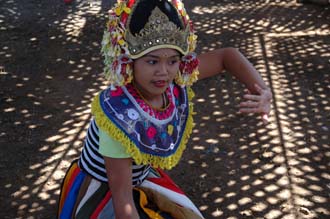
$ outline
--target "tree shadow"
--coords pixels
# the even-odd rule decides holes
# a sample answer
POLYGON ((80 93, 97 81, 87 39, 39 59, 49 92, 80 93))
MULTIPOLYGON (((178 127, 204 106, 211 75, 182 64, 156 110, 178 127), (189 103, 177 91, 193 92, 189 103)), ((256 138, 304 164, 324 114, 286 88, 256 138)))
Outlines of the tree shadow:
POLYGON ((105 84, 102 78, 102 58, 100 54, 100 43, 105 24, 105 17, 111 1, 74 1, 71 5, 66 5, 61 1, 40 1, 36 0, 22 1, 11 0, 1 3, 0 21, 1 25, 0 51, 1 81, 1 147, 1 196, 2 210, 0 214, 0 218, 55 218, 60 185, 65 172, 71 160, 78 156, 82 145, 86 127, 90 118, 89 110, 91 99, 105 84))
POLYGON ((329 159, 329 97, 330 92, 329 19, 329 8, 311 5, 305 6, 289 1, 277 1, 272 3, 245 1, 216 1, 206 2, 198 1, 191 4, 191 18, 196 21, 196 28, 199 34, 200 50, 205 51, 215 48, 230 46, 239 48, 253 63, 270 86, 274 94, 272 123, 266 126, 253 116, 243 116, 236 113, 243 87, 227 74, 198 83, 194 87, 197 116, 195 118, 196 127, 188 149, 193 153, 184 153, 184 159, 170 175, 180 177, 175 180, 180 185, 189 185, 184 188, 187 193, 193 195, 192 199, 200 207, 206 218, 328 218, 330 214, 329 207, 330 182, 329 159))

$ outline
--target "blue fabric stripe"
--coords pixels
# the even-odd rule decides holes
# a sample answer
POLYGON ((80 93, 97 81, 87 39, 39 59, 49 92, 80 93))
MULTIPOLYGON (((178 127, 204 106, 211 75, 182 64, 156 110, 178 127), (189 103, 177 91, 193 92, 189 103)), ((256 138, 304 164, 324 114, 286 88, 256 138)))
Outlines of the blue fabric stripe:
POLYGON ((60 219, 71 219, 71 218, 76 201, 81 185, 82 184, 84 180, 86 175, 85 173, 81 171, 77 176, 74 181, 71 187, 68 195, 64 203, 60 217, 60 219))

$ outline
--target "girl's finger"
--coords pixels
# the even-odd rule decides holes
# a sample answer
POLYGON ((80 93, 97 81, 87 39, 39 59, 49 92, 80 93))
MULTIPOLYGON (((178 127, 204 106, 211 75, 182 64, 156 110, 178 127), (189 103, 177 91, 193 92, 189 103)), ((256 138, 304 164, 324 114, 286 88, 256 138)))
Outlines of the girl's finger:
POLYGON ((265 91, 257 84, 254 84, 254 85, 256 89, 259 94, 261 94, 265 91))
POLYGON ((257 113, 258 111, 258 109, 256 108, 240 108, 239 111, 241 113, 257 113))
POLYGON ((250 100, 259 101, 260 101, 260 96, 257 95, 245 94, 243 97, 246 99, 250 100))
POLYGON ((250 101, 245 101, 247 102, 242 102, 238 105, 241 107, 258 107, 259 103, 258 105, 258 102, 250 101))

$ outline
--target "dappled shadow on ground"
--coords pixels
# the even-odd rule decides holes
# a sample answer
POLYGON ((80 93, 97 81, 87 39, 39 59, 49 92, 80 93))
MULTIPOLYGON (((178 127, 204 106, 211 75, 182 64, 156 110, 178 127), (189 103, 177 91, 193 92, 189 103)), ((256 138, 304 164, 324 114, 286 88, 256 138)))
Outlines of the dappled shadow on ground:
POLYGON ((227 75, 202 82, 195 86, 197 111, 196 128, 190 145, 197 153, 186 153, 185 159, 175 171, 175 175, 182 175, 181 184, 188 185, 185 192, 192 194, 207 218, 215 217, 224 218, 325 218, 329 217, 330 174, 329 169, 329 116, 330 106, 329 99, 330 89, 329 8, 322 8, 315 6, 305 7, 289 2, 257 3, 249 1, 229 1, 222 3, 208 3, 192 7, 192 17, 196 20, 203 51, 212 48, 231 46, 238 47, 255 65, 270 86, 274 94, 272 123, 266 126, 252 116, 247 117, 236 114, 242 87, 227 75), (208 41, 209 37, 214 39, 213 44, 208 41))
POLYGON ((102 85, 102 58, 99 51, 104 24, 105 11, 109 4, 98 2, 91 3, 84 1, 77 1, 71 5, 65 5, 60 1, 8 1, 1 4, 1 11, 0 15, 1 25, 0 61, 1 70, 1 151, 0 155, 1 163, 1 202, 3 207, 0 218, 54 218, 61 180, 71 160, 78 156, 85 133, 85 129, 90 119, 89 110, 90 101, 102 85))
MULTIPOLYGON (((329 101, 330 87, 330 8, 311 5, 305 6, 297 4, 293 1, 220 1, 207 1, 197 0, 186 3, 199 35, 199 51, 230 46, 239 48, 258 69, 274 93, 273 111, 270 124, 264 126, 258 117, 237 115, 237 106, 243 93, 243 88, 237 81, 226 74, 194 84, 195 93, 196 126, 181 164, 169 173, 192 199, 207 218, 329 218, 330 176, 329 130, 330 126, 330 105, 329 101)), ((0 218, 54 218, 61 180, 70 162, 79 155, 89 118, 89 104, 92 98, 105 84, 101 78, 102 58, 99 51, 106 11, 110 4, 98 1, 77 1, 71 5, 65 5, 58 1, 13 1, 0 2, 0 52, 1 110, 0 133, 1 153, 0 200, 3 207, 0 218)))

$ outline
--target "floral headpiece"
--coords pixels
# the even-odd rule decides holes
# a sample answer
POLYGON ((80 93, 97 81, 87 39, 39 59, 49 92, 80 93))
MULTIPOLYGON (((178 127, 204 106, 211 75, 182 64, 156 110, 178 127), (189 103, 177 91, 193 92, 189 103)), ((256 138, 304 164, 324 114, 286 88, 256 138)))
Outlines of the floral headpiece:
POLYGON ((109 18, 102 42, 102 51, 104 58, 104 72, 110 83, 113 87, 126 85, 132 81, 133 75, 133 59, 137 59, 154 50, 162 48, 170 48, 175 49, 183 55, 180 64, 180 71, 175 79, 176 83, 182 86, 190 85, 197 80, 198 70, 198 60, 194 52, 196 45, 197 36, 194 33, 193 26, 185 10, 183 3, 179 0, 119 0, 109 13, 109 18), (155 5, 150 12, 148 19, 143 28, 137 33, 132 33, 131 24, 138 16, 134 9, 138 8, 140 3, 155 5), (178 18, 175 23, 170 16, 178 18), (171 10, 171 15, 163 10, 171 10))

